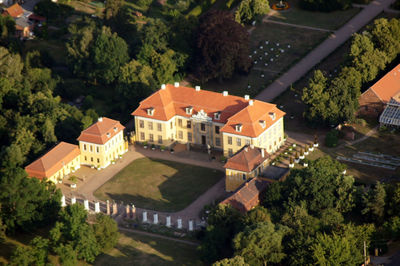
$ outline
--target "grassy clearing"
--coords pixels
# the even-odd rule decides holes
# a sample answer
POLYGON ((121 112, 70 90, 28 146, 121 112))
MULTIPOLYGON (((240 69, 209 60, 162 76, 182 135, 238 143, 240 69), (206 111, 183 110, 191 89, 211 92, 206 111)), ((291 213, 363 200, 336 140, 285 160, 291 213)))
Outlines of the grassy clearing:
POLYGON ((54 61, 56 65, 65 65, 66 63, 67 53, 65 45, 65 42, 64 42, 60 40, 32 40, 25 42, 24 47, 25 51, 28 51, 37 50, 42 53, 48 53, 50 56, 54 61))
POLYGON ((183 209, 187 206, 223 177, 223 173, 219 171, 211 169, 168 161, 147 158, 143 158, 134 161, 122 170, 110 180, 99 188, 93 195, 103 200, 113 200, 133 203, 138 207, 161 211, 178 211, 183 209))
POLYGON ((200 261, 195 247, 169 240, 150 237, 132 233, 124 233, 126 232, 120 234, 120 238, 116 247, 110 251, 99 256, 95 261, 94 265, 156 265, 203 265, 200 261))
POLYGON ((263 23, 255 27, 251 34, 251 54, 254 65, 249 74, 245 75, 236 74, 233 78, 222 83, 218 83, 218 81, 212 81, 204 85, 205 88, 219 92, 228 89, 230 94, 241 96, 247 94, 254 96, 265 87, 271 83, 316 46, 318 44, 328 36, 327 32, 297 28, 289 26, 269 23, 263 23), (284 49, 283 53, 279 50, 284 49), (252 86, 249 89, 248 85, 252 86))
MULTIPOLYGON (((268 18, 275 21, 279 21, 287 23, 307 26, 311 27, 315 27, 324 29, 333 30, 337 29, 348 21, 354 16, 362 9, 358 8, 351 8, 347 10, 341 11, 336 11, 328 13, 324 12, 314 12, 301 9, 298 4, 298 0, 291 0, 293 1, 288 1, 291 7, 287 10, 282 12, 277 12, 268 18)), ((280 1, 274 0, 270 1, 271 5, 280 1)))

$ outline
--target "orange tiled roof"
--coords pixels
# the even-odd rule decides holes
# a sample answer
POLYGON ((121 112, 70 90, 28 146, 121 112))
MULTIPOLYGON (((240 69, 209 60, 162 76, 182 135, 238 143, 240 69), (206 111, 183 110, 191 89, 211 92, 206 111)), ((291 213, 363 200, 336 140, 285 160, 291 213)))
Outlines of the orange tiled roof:
POLYGON ((251 172, 266 160, 267 160, 269 156, 264 149, 264 157, 262 157, 262 150, 259 148, 249 146, 245 146, 237 153, 232 157, 228 159, 226 165, 225 163, 224 168, 225 168, 246 172, 251 172))
POLYGON ((104 117, 102 117, 95 123, 83 131, 81 133, 77 140, 79 141, 83 141, 91 143, 100 144, 104 144, 110 139, 120 132, 120 131, 124 129, 125 127, 121 125, 119 121, 111 119, 104 117))
POLYGON ((399 92, 400 92, 400 64, 399 64, 373 85, 370 89, 385 103, 389 102, 391 98, 399 92))
POLYGON ((137 109, 131 115, 150 118, 158 120, 167 121, 176 115, 186 117, 190 117, 202 110, 215 122, 223 123, 224 124, 230 121, 243 124, 243 128, 242 132, 237 132, 226 126, 221 129, 221 131, 230 132, 235 134, 249 136, 253 137, 257 136, 275 122, 267 120, 268 112, 276 112, 276 121, 286 113, 277 109, 275 105, 255 100, 251 100, 254 102, 253 106, 249 106, 249 101, 241 97, 229 95, 225 96, 223 94, 204 90, 197 91, 192 88, 181 86, 175 87, 174 85, 168 84, 165 89, 161 89, 142 101, 137 109), (265 128, 262 128, 258 120, 266 119, 267 123, 265 128), (147 115, 147 109, 154 108, 154 115, 147 115), (216 120, 213 113, 221 112, 220 119, 216 120), (193 108, 192 114, 187 114, 185 109, 189 107, 193 108))
POLYGON ((62 167, 70 162, 80 155, 80 151, 77 145, 72 144, 64 142, 61 142, 53 148, 44 155, 24 168, 30 177, 36 177, 41 179, 44 178, 49 178, 62 168, 62 167))
POLYGON ((23 10, 21 6, 17 3, 15 3, 15 4, 11 6, 6 9, 5 9, 4 13, 9 15, 14 18, 21 16, 23 14, 23 10))
POLYGON ((235 193, 220 203, 223 204, 229 204, 241 212, 244 213, 250 210, 259 204, 259 197, 260 193, 264 191, 270 182, 258 178, 254 178, 249 181, 243 184, 243 186, 238 189, 235 193))

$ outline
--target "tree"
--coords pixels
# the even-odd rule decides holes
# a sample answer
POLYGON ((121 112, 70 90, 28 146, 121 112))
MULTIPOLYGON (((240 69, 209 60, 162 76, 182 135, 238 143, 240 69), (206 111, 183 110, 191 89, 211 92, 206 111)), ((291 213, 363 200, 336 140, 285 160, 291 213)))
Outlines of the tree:
POLYGON ((255 19, 258 15, 264 15, 268 13, 270 9, 269 6, 269 2, 265 0, 242 0, 238 8, 235 13, 235 18, 236 22, 241 23, 249 23, 255 19))
POLYGON ((96 223, 93 224, 93 228, 95 237, 97 242, 101 248, 102 251, 106 251, 112 248, 117 244, 119 236, 118 227, 116 222, 109 216, 107 216, 103 214, 97 214, 96 217, 96 223))
POLYGON ((286 255, 283 251, 282 240, 289 230, 287 227, 279 225, 275 225, 270 222, 265 222, 263 223, 259 223, 245 228, 244 231, 237 234, 233 241, 235 249, 235 254, 243 257, 248 264, 253 265, 265 265, 270 262, 279 264, 286 255))
POLYGON ((121 7, 124 6, 124 0, 110 0, 106 1, 104 12, 105 12, 105 16, 106 20, 110 20, 112 18, 116 17, 121 7))
POLYGON ((257 206, 257 207, 253 209, 246 214, 244 218, 244 222, 246 225, 250 225, 258 223, 267 222, 271 222, 271 219, 270 214, 269 214, 267 209, 261 206, 257 206))
POLYGON ((250 69, 251 63, 248 56, 249 52, 249 34, 243 26, 234 21, 232 16, 229 12, 214 10, 206 13, 200 20, 196 43, 196 75, 204 82, 215 78, 222 79, 231 78, 235 71, 246 72, 250 69))
POLYGON ((80 236, 75 241, 75 249, 77 252, 77 258, 85 260, 86 262, 93 263, 96 257, 96 256, 100 254, 101 246, 100 248, 99 243, 97 243, 95 235, 92 227, 85 223, 85 224, 81 225, 79 229, 80 236))
POLYGON ((373 41, 376 45, 377 48, 387 56, 389 62, 395 59, 400 52, 400 21, 394 18, 389 21, 385 18, 384 18, 374 20, 374 24, 370 30, 372 37, 373 41))
POLYGON ((315 244, 311 248, 313 253, 314 263, 318 265, 358 265, 362 263, 363 259, 361 252, 361 250, 357 249, 354 244, 354 237, 348 236, 341 236, 334 234, 330 235, 324 234, 318 234, 316 240, 315 244))
POLYGON ((385 206, 386 212, 389 217, 392 216, 400 216, 400 211, 399 207, 400 205, 400 183, 395 183, 397 184, 386 184, 385 189, 386 187, 386 194, 387 194, 385 206))
POLYGON ((243 227, 241 220, 242 218, 240 213, 229 205, 217 205, 210 213, 208 219, 208 225, 205 232, 200 249, 201 255, 203 260, 209 263, 228 257, 230 257, 233 253, 231 246, 232 239, 243 227))
POLYGON ((35 259, 33 255, 32 248, 28 246, 27 247, 23 246, 18 246, 14 252, 10 259, 10 265, 14 266, 27 265, 34 265, 35 259))
POLYGON ((303 89, 302 101, 306 105, 306 109, 303 115, 309 122, 316 123, 320 123, 326 120, 329 114, 327 106, 329 99, 329 95, 326 91, 327 85, 327 79, 324 75, 320 70, 315 70, 313 78, 310 79, 308 86, 303 89))
POLYGON ((0 244, 3 243, 6 238, 6 233, 5 235, 6 229, 6 227, 3 223, 1 219, 0 220, 0 244))
POLYGON ((9 16, 1 16, 0 21, 0 43, 3 44, 7 44, 11 37, 14 36, 15 32, 15 22, 13 18, 9 16))
POLYGON ((142 45, 147 45, 151 47, 157 52, 160 53, 165 52, 167 49, 169 38, 170 31, 166 24, 160 19, 154 19, 145 24, 141 31, 141 37, 142 45))
POLYGON ((18 246, 11 257, 10 265, 17 265, 15 266, 24 265, 46 265, 48 258, 48 240, 41 237, 35 237, 28 246, 18 246))
POLYGON ((250 266, 244 260, 244 258, 240 256, 236 256, 232 258, 226 258, 222 260, 218 261, 213 264, 213 266, 250 266))
POLYGON ((116 33, 111 32, 110 28, 103 27, 95 40, 92 45, 91 59, 93 60, 93 64, 94 70, 91 76, 102 81, 107 84, 111 83, 118 77, 119 69, 124 64, 129 61, 128 50, 127 44, 125 42, 122 38, 118 37, 116 33))
POLYGON ((383 184, 378 181, 375 186, 375 188, 368 191, 366 195, 365 194, 363 198, 364 202, 364 209, 362 210, 362 214, 367 215, 368 215, 369 219, 376 222, 380 223, 384 221, 383 220, 385 212, 385 208, 386 192, 383 184))
POLYGON ((56 254, 58 255, 60 260, 60 264, 64 266, 73 266, 77 265, 78 259, 77 261, 77 256, 76 252, 73 247, 72 244, 68 244, 64 245, 62 243, 56 250, 56 254))
POLYGON ((38 227, 40 225, 47 224, 55 219, 60 206, 61 194, 54 184, 44 181, 40 181, 35 178, 27 178, 26 173, 23 169, 19 168, 7 169, 0 180, 0 194, 1 210, 0 214, 3 221, 7 227, 7 231, 12 232, 17 229, 28 230, 38 227))

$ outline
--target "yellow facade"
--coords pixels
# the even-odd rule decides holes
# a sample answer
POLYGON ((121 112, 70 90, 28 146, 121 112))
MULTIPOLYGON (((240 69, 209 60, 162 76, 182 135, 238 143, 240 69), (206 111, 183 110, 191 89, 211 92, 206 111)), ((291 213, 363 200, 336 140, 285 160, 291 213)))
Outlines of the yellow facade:
POLYGON ((274 153, 284 142, 284 133, 283 118, 281 118, 257 137, 253 138, 231 133, 219 132, 224 124, 211 121, 203 121, 180 116, 175 116, 168 121, 164 121, 136 116, 135 115, 136 136, 136 140, 143 143, 144 142, 155 145, 169 147, 175 142, 183 143, 184 144, 188 143, 200 145, 210 145, 211 148, 223 150, 224 156, 229 157, 233 155, 245 145, 252 145, 266 149, 268 153, 274 153))
POLYGON ((225 186, 227 192, 231 192, 236 190, 237 189, 244 183, 249 179, 259 176, 259 175, 268 165, 268 160, 267 160, 257 167, 257 168, 250 172, 245 172, 232 169, 226 169, 225 186))
POLYGON ((63 178, 69 174, 74 172, 78 169, 80 168, 80 164, 81 164, 80 160, 80 156, 78 156, 72 160, 67 164, 66 164, 58 171, 50 177, 47 179, 55 183, 62 180, 63 178))
POLYGON ((99 168, 105 168, 116 159, 127 151, 127 146, 123 137, 123 131, 121 131, 111 138, 104 144, 97 144, 83 141, 79 141, 79 146, 81 153, 81 164, 92 166, 99 168))

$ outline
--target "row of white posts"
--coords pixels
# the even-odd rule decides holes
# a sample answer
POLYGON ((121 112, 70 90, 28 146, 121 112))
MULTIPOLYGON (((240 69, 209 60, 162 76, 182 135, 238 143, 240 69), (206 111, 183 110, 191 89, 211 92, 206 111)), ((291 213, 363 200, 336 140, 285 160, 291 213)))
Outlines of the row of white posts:
MULTIPOLYGON (((127 217, 136 218, 136 209, 134 205, 132 203, 132 206, 128 205, 126 205, 126 215, 127 217)), ((143 211, 142 216, 142 222, 144 223, 148 223, 148 215, 147 211, 143 211)), ((189 219, 188 224, 188 228, 189 232, 194 230, 194 221, 189 219)), ((158 224, 159 222, 159 218, 157 213, 153 213, 153 224, 158 224)), ((171 217, 172 216, 166 216, 166 224, 167 228, 172 226, 171 217)), ((113 203, 112 210, 112 214, 115 215, 118 213, 118 208, 116 203, 113 203)), ((94 212, 99 214, 100 210, 100 202, 95 202, 95 207, 94 212)), ((61 199, 61 204, 62 208, 67 206, 65 196, 63 195, 61 199)), ((177 229, 182 229, 182 219, 178 217, 177 222, 177 229)), ((108 200, 107 199, 107 204, 106 211, 107 215, 111 215, 110 204, 108 200)), ((89 202, 86 198, 84 201, 84 206, 85 210, 89 211, 89 202)), ((76 204, 76 198, 72 196, 71 200, 71 204, 76 204)))

